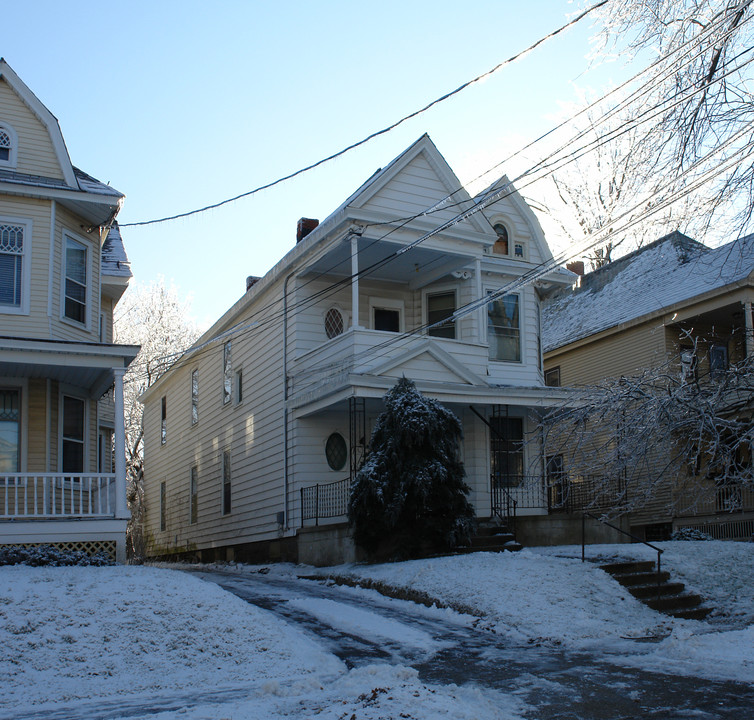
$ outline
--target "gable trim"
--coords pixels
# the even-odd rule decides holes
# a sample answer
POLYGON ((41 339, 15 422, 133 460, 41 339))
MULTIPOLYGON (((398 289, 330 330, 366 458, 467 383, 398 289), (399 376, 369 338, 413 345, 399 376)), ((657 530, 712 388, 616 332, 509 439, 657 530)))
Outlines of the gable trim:
POLYGON ((426 354, 430 356, 465 382, 471 385, 480 386, 487 386, 487 383, 448 353, 428 338, 414 348, 368 370, 363 374, 376 375, 382 375, 412 360, 421 355, 426 354))
POLYGON ((21 100, 45 127, 48 132, 59 164, 67 185, 73 188, 79 189, 70 158, 57 120, 54 116, 10 67, 4 59, 0 57, 0 78, 4 79, 21 100))

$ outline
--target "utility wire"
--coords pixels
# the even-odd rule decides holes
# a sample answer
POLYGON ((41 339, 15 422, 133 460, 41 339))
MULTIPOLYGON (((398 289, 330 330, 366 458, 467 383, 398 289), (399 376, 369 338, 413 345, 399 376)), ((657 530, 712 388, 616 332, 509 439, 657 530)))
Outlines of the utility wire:
POLYGON ((363 139, 352 144, 335 153, 301 169, 251 190, 213 204, 200 208, 166 217, 146 221, 126 223, 120 223, 120 227, 130 227, 150 225, 179 219, 205 212, 239 200, 275 186, 318 167, 339 157, 367 143, 372 140, 393 130, 405 122, 425 112, 461 92, 470 86, 490 76, 505 66, 528 54, 540 45, 581 21, 585 17, 595 10, 607 4, 610 0, 602 0, 586 9, 572 20, 541 38, 525 49, 505 60, 486 72, 464 83, 455 89, 432 101, 423 107, 407 115, 390 125, 369 135, 363 139))
MULTIPOLYGON (((443 224, 429 233, 423 236, 413 243, 408 246, 404 246, 398 251, 375 263, 368 268, 364 269, 358 273, 358 276, 367 275, 375 269, 401 254, 431 236, 459 222, 484 208, 487 205, 500 199, 500 191, 499 189, 493 197, 484 197, 481 202, 483 203, 481 206, 477 205, 470 210, 443 224)), ((299 303, 301 307, 297 309, 295 305, 290 311, 292 316, 294 315, 299 311, 305 309, 312 304, 321 296, 326 293, 331 293, 336 291, 344 285, 350 284, 353 278, 349 276, 331 286, 305 299, 299 303)), ((211 344, 233 334, 243 330, 243 327, 236 326, 229 329, 199 346, 192 349, 192 354, 195 358, 198 356, 194 354, 206 345, 211 344)), ((443 205, 447 207, 447 203, 443 200, 419 214, 401 220, 401 225, 402 225, 411 220, 431 213, 441 209, 443 205)), ((247 329, 254 329, 268 324, 278 319, 279 315, 276 317, 272 317, 264 318, 259 321, 246 325, 247 329)), ((575 151, 571 152, 571 160, 580 157, 590 149, 588 145, 578 149, 579 155, 574 155, 575 151)), ((283 300, 276 300, 268 306, 255 313, 257 316, 261 312, 274 306, 280 304, 283 300)), ((550 165, 544 164, 540 164, 541 168, 536 167, 532 169, 534 171, 540 169, 547 170, 551 170, 552 165, 557 163, 551 163, 550 165)), ((164 356, 164 360, 168 360, 183 354, 182 352, 180 353, 176 353, 169 356, 164 356)), ((522 174, 515 179, 517 180, 523 178, 534 172, 530 171, 522 174)), ((567 155, 566 159, 562 158, 558 161, 561 167, 565 162, 570 161, 567 155)), ((647 112, 645 112, 645 119, 641 122, 645 122, 655 116, 651 116, 647 117, 647 112)), ((685 101, 689 97, 683 97, 680 99, 676 100, 676 103, 685 101)), ((459 191, 457 190, 447 196, 445 200, 449 199, 454 194, 459 191)), ((748 62, 731 71, 729 72, 734 72, 747 64, 748 62)), ((660 61, 656 61, 651 67, 660 62, 668 59, 664 58, 660 61)), ((398 228, 394 228, 383 237, 395 231, 398 228)), ((597 101, 592 106, 602 101, 606 96, 597 101)), ((469 199, 464 199, 461 203, 468 203, 469 199)), ((642 71, 637 77, 641 75, 647 71, 642 71)), ((615 139, 612 137, 608 137, 608 140, 615 139)), ((586 110, 583 110, 578 114, 582 114, 586 110)), ((483 175, 491 171, 489 170, 482 174, 483 175)), ((371 242, 377 242, 380 238, 377 239, 371 242)), ((534 181, 531 179, 527 185, 534 181)), ((638 124, 634 124, 633 128, 639 125, 638 124)), ((699 38, 697 38, 696 42, 700 42, 699 38)), ((498 167, 500 163, 499 163, 493 167, 498 167)), ((623 132, 613 136, 616 137, 623 132)), ((317 275, 320 276, 325 273, 321 273, 317 275)), ((558 153, 551 153, 551 156, 558 153)), ((394 220, 391 222, 400 222, 395 220, 394 220)), ((662 107, 659 105, 655 107, 662 107)), ((562 147, 567 147, 567 143, 566 145, 562 147)), ((610 95, 613 91, 607 95, 610 95)), ((565 123, 562 123, 560 127, 565 123)))

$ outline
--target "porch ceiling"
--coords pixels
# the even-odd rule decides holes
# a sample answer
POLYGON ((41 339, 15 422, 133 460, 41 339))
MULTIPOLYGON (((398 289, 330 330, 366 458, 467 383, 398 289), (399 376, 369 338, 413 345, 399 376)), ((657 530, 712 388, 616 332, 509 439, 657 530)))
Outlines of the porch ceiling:
MULTIPOLYGON (((390 281, 408 284, 413 289, 419 289, 452 272, 468 266, 474 259, 473 255, 452 253, 419 245, 395 256, 395 253, 407 247, 405 243, 393 242, 388 239, 361 238, 358 241, 358 265, 360 273, 368 273, 368 278, 380 281, 390 281)), ((349 277, 351 273, 351 250, 349 242, 342 242, 337 244, 315 262, 310 265, 305 275, 324 274, 339 277, 349 277)))
POLYGON ((83 389, 92 397, 98 398, 105 393, 114 381, 114 369, 127 367, 139 351, 139 346, 133 346, 20 339, 16 338, 0 338, 0 377, 50 379, 83 389))

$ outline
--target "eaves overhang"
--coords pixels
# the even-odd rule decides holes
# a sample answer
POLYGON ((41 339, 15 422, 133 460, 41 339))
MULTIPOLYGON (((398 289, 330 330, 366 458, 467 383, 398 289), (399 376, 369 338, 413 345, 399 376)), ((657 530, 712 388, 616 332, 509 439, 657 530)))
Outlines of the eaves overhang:
POLYGON ((82 218, 92 227, 97 227, 108 224, 118 213, 124 200, 122 195, 91 193, 78 190, 5 181, 0 181, 0 194, 22 197, 55 200, 75 214, 82 218))
MULTIPOLYGON (((531 408, 555 407, 568 403, 574 393, 571 389, 540 386, 474 386, 458 383, 434 382, 417 378, 411 378, 420 392, 444 404, 509 405, 531 408)), ((292 398, 289 402, 290 409, 294 410, 297 417, 305 417, 318 413, 351 397, 368 398, 382 398, 395 384, 395 378, 353 373, 334 377, 324 386, 292 398)))
POLYGON ((140 346, 47 340, 7 337, 0 337, 0 376, 18 378, 51 379, 78 388, 86 390, 90 397, 100 398, 113 383, 115 369, 126 369, 139 352, 140 346))

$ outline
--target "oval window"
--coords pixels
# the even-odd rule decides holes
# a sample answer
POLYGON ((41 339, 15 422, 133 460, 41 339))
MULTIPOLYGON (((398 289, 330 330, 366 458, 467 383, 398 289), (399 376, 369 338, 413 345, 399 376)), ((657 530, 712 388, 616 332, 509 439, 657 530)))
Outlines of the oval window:
POLYGON ((332 433, 328 438, 326 444, 325 451, 327 462, 330 468, 335 471, 341 471, 346 463, 348 453, 346 441, 340 433, 332 433))
POLYGON ((325 318, 325 328, 328 339, 331 339, 343 333, 344 331, 344 321, 341 312, 336 308, 330 308, 327 312, 325 318))

